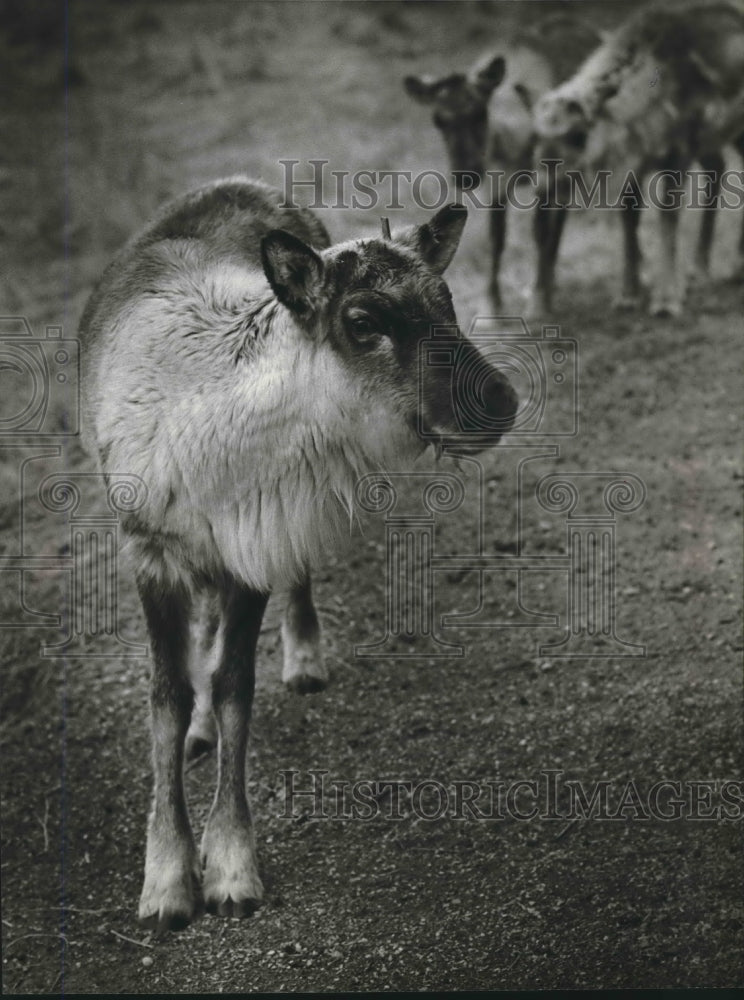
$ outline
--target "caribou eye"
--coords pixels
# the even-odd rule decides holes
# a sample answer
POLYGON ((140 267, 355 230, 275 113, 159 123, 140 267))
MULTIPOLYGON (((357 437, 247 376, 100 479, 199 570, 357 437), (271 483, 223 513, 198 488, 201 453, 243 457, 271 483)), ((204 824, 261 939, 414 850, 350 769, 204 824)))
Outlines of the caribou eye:
POLYGON ((367 312, 360 310, 352 310, 347 314, 346 321, 347 328, 351 336, 358 342, 363 344, 375 340, 379 337, 380 333, 379 323, 367 312))

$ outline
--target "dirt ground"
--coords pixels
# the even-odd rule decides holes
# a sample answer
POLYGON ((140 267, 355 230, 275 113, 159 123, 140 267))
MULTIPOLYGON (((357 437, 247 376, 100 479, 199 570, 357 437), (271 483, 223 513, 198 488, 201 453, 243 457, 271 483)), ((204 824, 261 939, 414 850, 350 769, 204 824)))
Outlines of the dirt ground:
MULTIPOLYGON (((147 993, 740 986, 744 919, 740 801, 722 805, 722 783, 741 779, 741 510, 742 288, 729 280, 742 213, 721 211, 710 284, 694 288, 679 321, 611 311, 621 261, 617 219, 610 213, 581 213, 568 221, 553 320, 578 345, 579 434, 531 451, 516 435, 458 473, 467 487, 464 507, 437 520, 437 553, 566 554, 566 516, 535 507, 533 487, 547 473, 631 475, 645 484, 646 498, 636 511, 616 515, 616 634, 645 649, 645 656, 564 658, 538 648, 561 637, 558 628, 510 627, 525 608, 560 615, 565 606, 566 572, 526 572, 518 596, 516 572, 436 572, 438 614, 477 612, 484 627, 440 626, 441 639, 464 646, 464 656, 436 657, 399 640, 389 655, 355 655, 385 634, 385 517, 364 515, 352 538, 316 575, 316 593, 333 684, 322 694, 300 697, 282 689, 276 607, 269 613, 260 644, 260 672, 250 742, 250 782, 266 901, 246 922, 206 916, 184 932, 157 939, 136 924, 150 786, 146 660, 106 651, 107 637, 87 638, 83 656, 42 657, 40 646, 62 641, 60 629, 38 614, 64 614, 70 599, 70 512, 42 507, 37 492, 45 475, 93 472, 76 435, 0 437, 2 555, 43 558, 22 573, 4 566, 2 600, 2 980, 5 993, 147 993), (590 788, 604 780, 616 805, 629 783, 644 798, 656 781, 679 782, 683 800, 702 795, 695 818, 662 819, 627 799, 617 819, 520 817, 533 801, 526 785, 501 817, 451 809, 436 819, 436 800, 403 794, 396 820, 390 791, 377 789, 372 818, 322 818, 308 798, 287 804, 286 770, 306 789, 314 768, 336 782, 471 782, 477 790, 557 777, 590 788), (517 466, 525 456, 523 491, 517 495, 517 466)), ((280 159, 328 159, 329 170, 446 169, 440 138, 400 87, 404 74, 462 67, 536 13, 534 3, 78 3, 70 3, 67 78, 58 4, 9 4, 0 60, 7 78, 0 171, 1 231, 8 253, 0 275, 0 314, 26 318, 38 339, 52 325, 72 339, 87 294, 109 257, 165 198, 200 182, 240 171, 280 185, 280 159)), ((488 313, 486 218, 474 211, 449 276, 461 325, 488 313)), ((518 314, 533 262, 528 213, 513 213, 503 285, 511 314, 518 314)), ((335 240, 379 232, 379 209, 328 208, 320 213, 335 240)), ((123 640, 146 642, 130 569, 121 563, 117 623, 123 640)), ((216 765, 208 758, 186 774, 194 827, 199 832, 210 804, 216 765)), ((20 384, 5 367, 0 417, 16 414, 20 384)), ((603 25, 615 23, 627 5, 585 3, 581 9, 603 25)), ((59 433, 66 400, 57 390, 41 431, 59 433)), ((656 233, 651 211, 641 226, 647 261, 653 268, 656 233)), ((410 204, 388 213, 394 226, 428 215, 410 204)), ((603 512, 596 475, 585 493, 588 513, 603 512)), ((106 513, 96 489, 82 500, 85 515, 106 513)), ((415 483, 402 489, 415 517, 415 483)))

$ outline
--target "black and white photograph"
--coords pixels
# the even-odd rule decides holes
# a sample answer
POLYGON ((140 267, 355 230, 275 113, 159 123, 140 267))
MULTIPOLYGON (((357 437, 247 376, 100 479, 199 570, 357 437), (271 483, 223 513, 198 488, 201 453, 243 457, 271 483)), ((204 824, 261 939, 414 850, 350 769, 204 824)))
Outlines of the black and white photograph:
POLYGON ((7 995, 261 994, 732 988, 744 987, 742 526, 744 357, 744 0, 0 0, 0 484, 0 888, 2 992, 7 995))

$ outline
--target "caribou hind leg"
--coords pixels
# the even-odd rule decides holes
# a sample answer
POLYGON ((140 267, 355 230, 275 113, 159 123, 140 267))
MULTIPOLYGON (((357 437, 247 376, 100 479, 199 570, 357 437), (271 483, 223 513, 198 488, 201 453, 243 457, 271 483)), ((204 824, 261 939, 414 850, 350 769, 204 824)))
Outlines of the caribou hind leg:
POLYGON ((643 295, 643 287, 640 275, 642 256, 638 236, 638 231, 642 213, 638 207, 641 202, 641 191, 635 182, 632 191, 620 208, 623 237, 623 260, 622 283, 620 295, 614 300, 613 305, 616 309, 634 309, 640 306, 643 295))
POLYGON ((549 207, 539 206, 535 208, 533 227, 537 251, 537 269, 535 283, 525 310, 529 318, 545 317, 551 315, 555 272, 562 234, 566 219, 566 208, 558 203, 557 196, 552 196, 549 207))
POLYGON ((204 594, 200 598, 191 626, 191 646, 189 660, 189 674, 194 692, 194 703, 185 745, 185 758, 188 763, 211 751, 217 745, 217 726, 212 707, 211 678, 219 663, 223 644, 223 633, 221 627, 221 611, 216 594, 204 594))
POLYGON ((721 152, 716 152, 700 156, 700 164, 710 177, 710 183, 705 201, 700 230, 695 252, 693 276, 704 281, 709 276, 710 257, 722 180, 722 176, 725 166, 725 162, 721 152))
MULTIPOLYGON (((659 212, 660 237, 660 248, 659 271, 654 285, 650 308, 651 316, 676 317, 681 314, 684 295, 682 276, 678 267, 677 241, 680 212, 680 206, 674 206, 659 212)), ((673 182, 670 175, 666 174, 662 176, 662 196, 667 204, 673 182)))
POLYGON ((315 692, 324 689, 328 680, 328 673, 322 658, 320 646, 320 628, 312 597, 310 579, 307 575, 303 580, 290 590, 281 628, 283 648, 283 665, 282 680, 289 687, 302 694, 315 692))

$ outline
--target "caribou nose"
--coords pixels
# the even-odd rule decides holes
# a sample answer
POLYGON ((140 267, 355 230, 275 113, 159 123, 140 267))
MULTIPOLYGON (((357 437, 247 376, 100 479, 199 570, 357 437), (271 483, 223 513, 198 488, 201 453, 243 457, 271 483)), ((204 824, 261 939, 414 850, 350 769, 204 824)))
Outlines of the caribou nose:
POLYGON ((474 397, 472 392, 469 399, 462 399, 460 418, 465 434, 472 434, 476 437, 482 437, 485 445, 494 444, 513 428, 519 404, 517 395, 509 379, 497 369, 489 366, 488 371, 482 377, 474 397))
POLYGON ((475 189, 481 184, 481 176, 479 172, 474 170, 458 170, 453 172, 453 176, 456 188, 460 191, 466 191, 475 189))
POLYGON ((455 416, 459 431, 454 442, 458 449, 467 454, 475 454, 495 444, 513 427, 519 406, 518 396, 508 378, 497 368, 491 365, 474 349, 467 353, 466 361, 455 375, 454 393, 455 403, 455 416))

